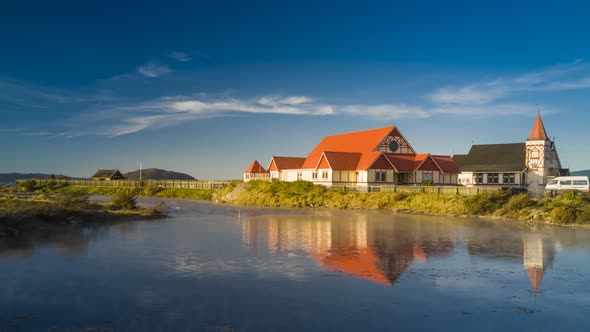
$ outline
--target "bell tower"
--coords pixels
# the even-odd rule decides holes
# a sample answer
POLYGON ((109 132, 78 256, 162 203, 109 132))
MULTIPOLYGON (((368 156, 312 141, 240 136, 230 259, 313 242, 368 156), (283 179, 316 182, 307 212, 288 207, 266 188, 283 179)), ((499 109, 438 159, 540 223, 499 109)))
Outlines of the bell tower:
POLYGON ((547 178, 556 176, 561 168, 554 143, 549 139, 539 112, 538 112, 535 122, 526 143, 527 186, 544 186, 547 182, 547 178))

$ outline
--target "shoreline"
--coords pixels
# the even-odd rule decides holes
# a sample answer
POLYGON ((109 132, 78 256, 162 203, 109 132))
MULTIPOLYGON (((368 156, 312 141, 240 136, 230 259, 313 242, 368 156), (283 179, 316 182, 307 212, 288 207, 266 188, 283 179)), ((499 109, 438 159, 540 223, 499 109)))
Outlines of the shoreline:
POLYGON ((308 208, 312 209, 331 208, 342 210, 376 210, 391 211, 399 213, 466 218, 480 218, 538 225, 546 225, 590 228, 590 196, 566 192, 555 198, 532 198, 526 194, 501 191, 496 193, 470 196, 446 195, 423 193, 410 194, 398 193, 371 193, 339 191, 302 181, 296 182, 278 182, 272 183, 257 181, 245 183, 238 181, 231 181, 227 187, 215 190, 184 189, 130 188, 77 187, 41 188, 34 193, 56 194, 63 193, 82 193, 88 195, 114 195, 124 192, 132 192, 137 196, 158 199, 183 199, 232 205, 277 208, 308 208))

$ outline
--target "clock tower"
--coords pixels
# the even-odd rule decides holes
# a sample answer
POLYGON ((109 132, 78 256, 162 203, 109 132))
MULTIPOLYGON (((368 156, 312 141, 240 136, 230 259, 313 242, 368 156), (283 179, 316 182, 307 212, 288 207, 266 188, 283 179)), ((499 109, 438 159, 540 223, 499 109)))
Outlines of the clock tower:
POLYGON ((534 125, 526 142, 526 148, 527 184, 531 187, 537 186, 542 187, 547 183, 549 177, 553 177, 558 175, 561 167, 554 142, 549 139, 540 115, 538 112, 534 125))

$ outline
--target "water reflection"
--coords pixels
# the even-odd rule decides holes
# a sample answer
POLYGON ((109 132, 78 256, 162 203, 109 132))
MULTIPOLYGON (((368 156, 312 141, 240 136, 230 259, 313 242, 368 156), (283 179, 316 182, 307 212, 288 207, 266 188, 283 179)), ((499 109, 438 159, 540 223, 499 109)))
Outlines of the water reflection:
POLYGON ((325 217, 319 216, 303 219, 299 216, 283 215, 275 215, 263 217, 247 217, 242 221, 243 243, 252 253, 262 253, 268 251, 275 255, 294 255, 302 251, 309 255, 323 270, 340 272, 374 282, 390 286, 395 283, 414 260, 426 262, 430 257, 447 256, 452 252, 454 244, 445 232, 427 240, 415 225, 380 222, 368 222, 368 214, 356 214, 354 219, 336 220, 335 216, 325 213, 325 217))
POLYGON ((355 218, 339 219, 339 213, 324 212, 303 218, 299 215, 277 215, 247 216, 241 219, 243 244, 252 254, 295 255, 305 253, 320 267, 326 271, 342 273, 380 284, 392 286, 414 262, 428 263, 430 259, 444 258, 452 255, 455 249, 460 250, 464 245, 471 257, 512 262, 522 262, 533 291, 538 292, 545 273, 553 265, 559 244, 557 239, 545 233, 487 223, 471 224, 467 223, 423 222, 426 217, 406 216, 403 221, 396 222, 390 219, 377 218, 369 221, 369 214, 352 214, 355 218))

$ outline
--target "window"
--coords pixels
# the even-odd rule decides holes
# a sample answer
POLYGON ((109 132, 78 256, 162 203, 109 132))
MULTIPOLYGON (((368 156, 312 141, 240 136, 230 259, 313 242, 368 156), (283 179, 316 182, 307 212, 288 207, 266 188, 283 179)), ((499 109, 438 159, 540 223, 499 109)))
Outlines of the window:
POLYGON ((573 180, 573 185, 588 185, 588 182, 585 180, 573 180))
POLYGON ((484 174, 478 173, 474 175, 474 182, 477 184, 483 184, 483 175, 484 174))
POLYGON ((499 182, 499 177, 498 173, 489 173, 488 176, 488 184, 498 184, 499 182))
POLYGON ((423 172, 423 181, 433 181, 433 173, 431 172, 423 172))
POLYGON ((318 176, 318 173, 317 172, 313 172, 312 175, 312 179, 317 180, 318 176))
POLYGON ((328 179, 328 171, 322 171, 322 179, 328 179))
POLYGON ((503 183, 506 184, 514 184, 515 182, 515 176, 514 174, 506 173, 504 174, 503 175, 503 183))
POLYGON ((385 170, 377 170, 375 173, 375 182, 386 182, 387 177, 387 173, 385 170))
POLYGON ((302 178, 302 172, 297 172, 297 179, 299 182, 302 178))
POLYGON ((560 185, 571 185, 571 180, 561 180, 560 183, 560 185))
POLYGON ((245 173, 245 178, 248 179, 250 178, 250 174, 248 172, 246 175, 245 173))
POLYGON ((557 185, 559 181, 557 180, 552 180, 547 184, 550 185, 557 185))

